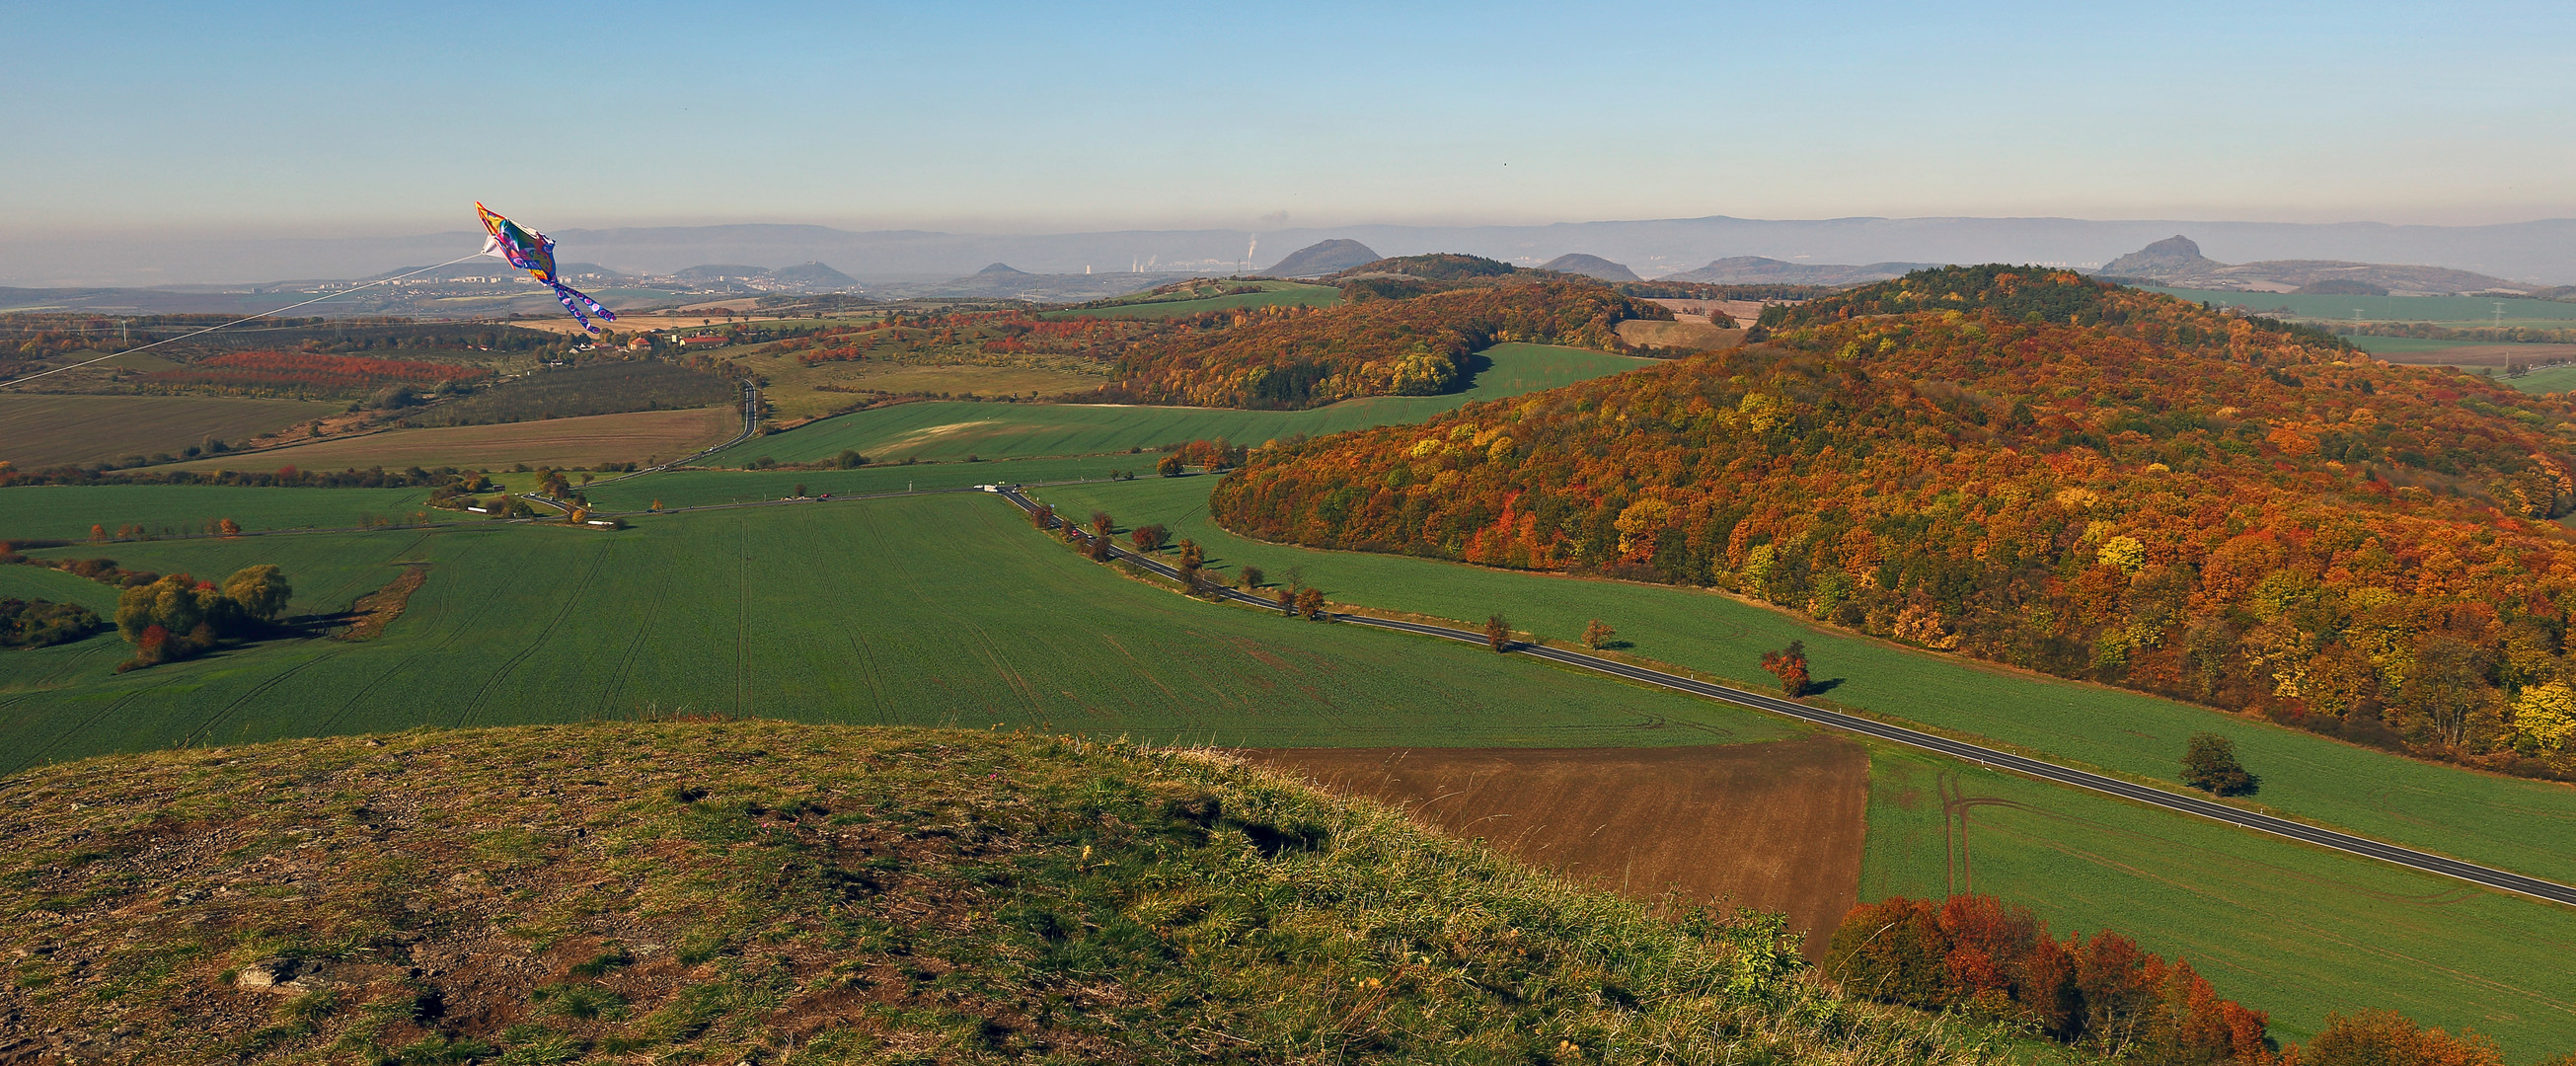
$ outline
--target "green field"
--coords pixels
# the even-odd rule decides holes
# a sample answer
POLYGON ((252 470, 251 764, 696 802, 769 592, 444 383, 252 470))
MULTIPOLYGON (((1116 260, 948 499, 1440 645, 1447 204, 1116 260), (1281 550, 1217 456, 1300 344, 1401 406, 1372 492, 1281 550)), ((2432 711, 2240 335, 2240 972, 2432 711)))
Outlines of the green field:
MULTIPOLYGON (((63 647, 0 653, 0 771, 107 751, 445 725, 519 723, 688 710, 858 724, 1018 725, 1169 741, 1256 745, 1453 743, 1515 745, 1679 744, 1778 738, 1792 727, 1752 713, 1587 678, 1464 646, 1209 607, 1138 582, 1119 580, 1034 531, 999 498, 970 495, 647 518, 627 532, 512 526, 117 545, 126 566, 215 577, 259 561, 281 564, 298 590, 293 612, 337 611, 416 561, 433 568, 402 619, 375 642, 283 641, 134 673, 110 673, 128 648, 111 634, 63 647)), ((1 571, 58 586, 62 575, 21 567, 1 571)))
POLYGON ((1191 299, 1172 299, 1143 296, 1122 299, 1097 306, 1050 312, 1040 317, 1058 318, 1075 317, 1170 318, 1206 312, 1270 306, 1331 306, 1341 300, 1339 287, 1280 281, 1245 282, 1260 287, 1262 291, 1191 299))
POLYGON ((210 437, 232 444, 343 408, 343 403, 220 397, 15 394, 0 395, 0 458, 23 470, 177 453, 210 437))
POLYGON ((1054 487, 1033 494, 1070 515, 1106 510, 1124 524, 1160 523, 1204 545, 1211 565, 1229 572, 1248 562, 1278 580, 1294 569, 1335 601, 1472 621, 1500 611, 1520 630, 1572 641, 1592 617, 1611 623, 1635 654, 1733 679, 1762 679, 1761 653, 1803 639, 1825 698, 1843 705, 1996 741, 2127 775, 2173 784, 2187 736, 2204 729, 2234 738, 2245 765, 2264 780, 2258 801, 2280 811, 2409 845, 2576 884, 2576 788, 2434 765, 2208 709, 2098 685, 2067 682, 1913 650, 1812 625, 1788 613, 1704 591, 1496 570, 1401 556, 1316 551, 1251 542, 1217 529, 1206 520, 1207 477, 1054 487))
POLYGON ((194 485, 86 485, 82 486, 15 486, 0 489, 0 539, 86 539, 94 523, 113 531, 124 524, 142 524, 156 534, 195 535, 208 521, 231 517, 246 530, 350 527, 369 515, 399 517, 420 509, 427 496, 427 488, 377 489, 268 488, 194 485))
POLYGON ((2503 382, 2520 391, 2535 394, 2576 390, 2576 363, 2545 368, 2527 373, 2519 377, 2502 378, 2503 382))
MULTIPOLYGON (((336 610, 414 561, 433 567, 406 616, 376 642, 286 641, 123 675, 110 672, 127 648, 111 634, 66 647, 0 654, 0 771, 97 752, 454 724, 561 721, 648 711, 719 711, 825 722, 1028 726, 1157 740, 1256 745, 1586 746, 1756 741, 1795 729, 1763 716, 1449 644, 1201 604, 1108 573, 1037 534, 998 499, 965 495, 651 517, 620 534, 527 526, 119 544, 127 565, 216 576, 261 560, 284 564, 300 592, 294 611, 336 610)), ((2032 903, 2064 931, 2114 926, 2207 969, 2224 993, 2275 1011, 2288 1035, 2313 1027, 2326 1009, 2391 1003, 2437 1025, 2477 1025, 2529 1059, 2565 1028, 2569 996, 2555 961, 2576 939, 2576 916, 2368 862, 1900 752, 1876 752, 1868 891, 1936 892, 1952 882, 1928 835, 1941 825, 1939 773, 1970 776, 1974 813, 1970 886, 2032 903)), ((2013 677, 1807 631, 1771 612, 1679 590, 1482 571, 1427 561, 1246 546, 1190 527, 1228 568, 1264 552, 1274 575, 1298 565, 1336 597, 1463 616, 1500 607, 1522 627, 1562 635, 1593 614, 1613 619, 1640 653, 1746 677, 1759 650, 1804 635, 1832 698, 1918 717, 2008 704, 2051 726, 2056 704, 2172 707, 2177 721, 2122 720, 2124 730, 2217 725, 2236 734, 2270 801, 2356 800, 2418 839, 2440 821, 2466 826, 2454 851, 2508 865, 2565 847, 2566 791, 2421 766, 2126 694, 2013 677), (2508 811, 2519 851, 2478 832, 2508 811)), ((1208 477, 1048 490, 1068 507, 1091 499, 1133 520, 1172 520, 1145 503, 1203 495, 1208 477)), ((0 567, 0 592, 108 605, 113 590, 33 567, 0 567)))
POLYGON ((823 420, 786 432, 749 441, 703 460, 708 465, 741 467, 764 455, 785 462, 821 462, 848 448, 879 461, 911 456, 925 459, 1096 454, 1218 437, 1249 445, 1302 433, 1310 436, 1390 424, 1417 422, 1466 403, 1503 398, 1647 366, 1655 361, 1568 348, 1514 343, 1484 350, 1469 388, 1438 396, 1361 398, 1306 411, 1254 411, 1212 408, 955 402, 924 402, 885 407, 823 420))
POLYGON ((2220 307, 2239 307, 2258 313, 2273 313, 2285 308, 2299 318, 2351 322, 2357 314, 2361 321, 2435 322, 2463 326, 2497 325, 2497 305, 2502 304, 2501 324, 2564 328, 2576 319, 2576 303, 2548 300, 2453 297, 2347 296, 2248 292, 2150 287, 2149 290, 2220 307))
POLYGON ((1151 478, 1157 454, 1143 454, 1074 458, 1047 458, 994 461, 875 465, 848 470, 778 470, 774 471, 680 470, 589 486, 584 493, 597 509, 612 511, 642 511, 657 501, 667 508, 781 499, 793 495, 796 486, 804 485, 808 495, 832 494, 838 496, 901 491, 958 488, 987 483, 1027 483, 1109 479, 1122 472, 1151 478))
POLYGON ((2576 950, 2576 912, 2477 889, 2444 879, 1898 748, 1873 744, 1871 807, 1861 898, 1975 891, 2030 905, 2060 935, 2119 929, 2161 954, 2183 956, 2225 995, 2272 1012, 2275 1034, 2285 1042, 2310 1036, 2328 1011, 2383 1006, 2455 1031, 2464 1026, 2498 1037, 2514 1063, 2576 1050, 2576 992, 2564 961, 2576 950))

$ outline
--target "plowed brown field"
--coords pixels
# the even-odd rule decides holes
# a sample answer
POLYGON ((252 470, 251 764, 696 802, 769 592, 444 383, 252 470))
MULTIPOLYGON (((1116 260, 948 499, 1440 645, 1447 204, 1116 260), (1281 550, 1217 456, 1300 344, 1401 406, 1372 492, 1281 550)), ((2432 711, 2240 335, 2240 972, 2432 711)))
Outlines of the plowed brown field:
POLYGON ((1297 771, 1329 787, 1398 804, 1426 824, 1456 835, 1481 838, 1527 861, 1640 898, 1658 898, 1669 890, 1696 901, 1723 899, 1734 906, 1785 912, 1815 959, 1858 896, 1868 785, 1868 758, 1858 745, 1825 736, 1726 746, 1623 749, 1277 749, 1246 751, 1248 758, 1297 771))

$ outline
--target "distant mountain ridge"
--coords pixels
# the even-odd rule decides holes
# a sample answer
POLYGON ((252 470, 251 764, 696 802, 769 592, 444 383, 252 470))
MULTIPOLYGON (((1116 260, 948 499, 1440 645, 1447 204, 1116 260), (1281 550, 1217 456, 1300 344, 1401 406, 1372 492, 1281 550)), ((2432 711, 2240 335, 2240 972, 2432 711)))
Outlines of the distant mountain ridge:
POLYGON ((1664 276, 1656 280, 1718 284, 1770 284, 1849 285, 1891 279, 1916 270, 1934 268, 1945 264, 1901 262, 1882 262, 1863 265, 1833 264, 1803 264, 1756 256, 1739 256, 1714 261, 1698 269, 1664 276))
POLYGON ((2103 266, 2098 273, 2106 278, 2143 280, 2178 288, 2279 292, 2302 291, 2344 295, 2448 295, 2487 292, 2529 293, 2538 287, 2478 273, 2434 266, 2305 259, 2259 261, 2232 265, 2205 257, 2195 241, 2177 234, 2115 259, 2103 266))
MULTIPOLYGON (((1371 258, 1456 250, 1517 263, 1541 263, 1579 249, 1652 278, 1687 272, 1720 257, 1763 257, 1789 263, 2031 263, 2095 270, 2121 254, 2176 233, 2190 232, 2215 260, 2420 264, 2539 284, 2576 283, 2576 218, 2480 226, 2444 226, 2038 218, 1861 218, 1774 220, 1714 217, 1494 226, 1361 225, 1263 231, 1262 240, 1294 248, 1343 240, 1363 245, 1371 258)), ((664 274, 694 265, 827 263, 866 282, 926 282, 959 277, 998 259, 1039 274, 1080 274, 1085 268, 1157 262, 1163 277, 1235 274, 1251 232, 1237 229, 1151 230, 1027 234, 949 233, 895 229, 859 232, 812 225, 738 224, 713 226, 551 230, 560 255, 627 273, 664 274)), ((171 286, 197 283, 243 284, 289 278, 363 278, 406 264, 434 263, 473 252, 484 235, 463 229, 405 236, 330 238, 252 236, 233 238, 152 239, 103 234, 72 240, 31 234, 0 236, 0 284, 30 287, 171 286)))

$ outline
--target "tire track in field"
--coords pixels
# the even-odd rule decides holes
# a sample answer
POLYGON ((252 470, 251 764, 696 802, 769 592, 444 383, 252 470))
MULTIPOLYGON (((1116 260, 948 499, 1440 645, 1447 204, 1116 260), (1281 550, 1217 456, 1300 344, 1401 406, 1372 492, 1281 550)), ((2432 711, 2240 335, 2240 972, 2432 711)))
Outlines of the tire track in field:
POLYGON ((181 678, 173 676, 151 684, 140 687, 106 704, 74 726, 57 734, 54 738, 28 756, 21 766, 39 765, 68 738, 87 729, 141 697, 177 682, 181 678))
POLYGON ((861 664, 862 674, 868 685, 873 701, 873 708, 879 724, 890 725, 895 724, 892 718, 892 704, 886 695, 872 647, 861 634, 854 629, 848 633, 848 638, 861 664))
POLYGON ((736 700, 735 714, 739 716, 747 713, 748 698, 751 676, 751 641, 752 559, 748 542, 749 523, 738 523, 738 531, 741 535, 738 554, 737 636, 735 652, 736 700))
POLYGON ((345 648, 324 651, 258 682, 208 718, 198 727, 190 731, 177 746, 182 748, 191 747, 210 738, 214 730, 242 706, 272 690, 284 682, 311 667, 345 653, 345 648))
POLYGON ((609 711, 611 703, 626 685, 634 664, 663 610, 671 582, 671 572, 665 568, 648 599, 649 607, 625 653, 607 685, 603 690, 595 713, 604 715, 609 711))
POLYGON ((467 704, 454 725, 459 728, 468 725, 486 704, 497 687, 546 644, 584 596, 602 567, 609 553, 609 545, 604 542, 594 554, 591 564, 570 590, 561 596, 561 606, 537 636, 507 660, 487 678, 467 704))
POLYGON ((379 687, 423 658, 440 655, 463 633, 473 631, 483 615, 491 609, 494 599, 489 596, 477 596, 471 613, 459 624, 450 628, 434 645, 411 654, 398 663, 378 673, 326 717, 316 733, 325 735, 379 687))

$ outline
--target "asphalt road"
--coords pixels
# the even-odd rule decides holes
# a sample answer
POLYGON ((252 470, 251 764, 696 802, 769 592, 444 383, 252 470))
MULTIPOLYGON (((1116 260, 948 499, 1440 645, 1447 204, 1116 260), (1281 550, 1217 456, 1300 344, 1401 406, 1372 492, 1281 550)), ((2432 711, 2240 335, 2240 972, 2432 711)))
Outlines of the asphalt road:
MULTIPOLYGON (((1510 651, 1627 680, 1773 713, 2146 804, 2560 904, 2576 905, 2576 888, 2565 885, 2222 804, 2198 796, 2169 791, 1864 718, 1573 651, 1517 642, 1510 651)), ((1488 640, 1482 632, 1336 612, 1335 621, 1459 641, 1484 647, 1488 640)), ((1157 558, 1111 544, 1112 554, 1178 582, 1180 573, 1157 558)), ((1275 602, 1221 586, 1217 591, 1226 600, 1277 610, 1275 602)), ((1035 503, 1015 489, 1002 494, 1025 511, 1035 509, 1035 503)))

